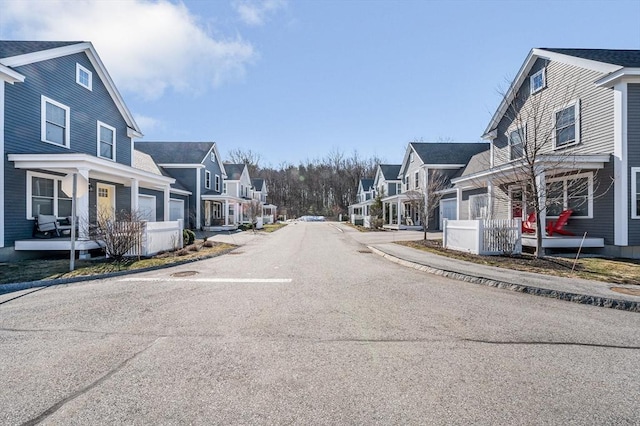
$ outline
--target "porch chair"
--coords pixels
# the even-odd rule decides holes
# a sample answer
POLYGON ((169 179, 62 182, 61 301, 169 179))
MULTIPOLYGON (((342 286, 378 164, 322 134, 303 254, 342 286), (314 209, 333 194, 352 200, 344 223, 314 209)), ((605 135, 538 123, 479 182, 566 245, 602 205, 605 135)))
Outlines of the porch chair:
POLYGON ((537 213, 533 212, 528 215, 528 216, 526 220, 522 222, 522 233, 533 234, 537 233, 536 232, 536 214, 537 213))
POLYGON ((57 219, 55 215, 47 215, 39 214, 36 219, 34 225, 34 229, 33 236, 43 238, 51 238, 54 236, 60 236, 57 219))
POLYGON ((547 234, 552 237, 554 233, 562 235, 570 236, 574 236, 575 234, 569 231, 563 229, 567 223, 569 218, 573 212, 571 209, 562 211, 556 221, 549 221, 546 227, 547 234))

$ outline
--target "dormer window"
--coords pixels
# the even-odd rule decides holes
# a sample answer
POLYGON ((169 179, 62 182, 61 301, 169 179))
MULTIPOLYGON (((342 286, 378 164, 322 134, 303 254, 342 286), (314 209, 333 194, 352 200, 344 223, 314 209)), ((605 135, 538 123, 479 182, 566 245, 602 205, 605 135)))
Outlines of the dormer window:
POLYGON ((543 89, 546 85, 546 77, 545 68, 542 69, 533 74, 530 78, 530 93, 533 94, 543 89))
POLYGON ((87 89, 92 91, 92 72, 86 68, 79 64, 76 64, 76 82, 87 89))

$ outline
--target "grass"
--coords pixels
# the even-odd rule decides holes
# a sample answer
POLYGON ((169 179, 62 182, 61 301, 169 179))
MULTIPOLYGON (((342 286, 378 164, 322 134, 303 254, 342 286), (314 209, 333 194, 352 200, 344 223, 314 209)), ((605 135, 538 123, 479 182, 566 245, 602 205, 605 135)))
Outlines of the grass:
POLYGON ((276 223, 274 224, 265 224, 262 230, 265 232, 269 233, 274 232, 288 225, 285 223, 276 223))
POLYGON ((238 246, 210 241, 205 242, 197 241, 179 252, 162 253, 150 258, 139 259, 129 259, 119 264, 106 259, 84 260, 75 260, 75 271, 69 271, 69 259, 47 259, 31 260, 0 264, 0 284, 46 280, 84 276, 100 275, 120 271, 130 271, 153 267, 168 266, 182 262, 205 259, 227 253, 238 246))
POLYGON ((546 257, 539 259, 534 256, 525 254, 518 256, 483 256, 444 249, 441 240, 428 240, 426 241, 415 241, 397 242, 402 245, 465 261, 514 270, 538 273, 549 275, 601 281, 611 283, 640 285, 640 261, 628 259, 613 259, 589 257, 580 258, 576 263, 574 271, 572 273, 573 259, 554 257, 546 257))

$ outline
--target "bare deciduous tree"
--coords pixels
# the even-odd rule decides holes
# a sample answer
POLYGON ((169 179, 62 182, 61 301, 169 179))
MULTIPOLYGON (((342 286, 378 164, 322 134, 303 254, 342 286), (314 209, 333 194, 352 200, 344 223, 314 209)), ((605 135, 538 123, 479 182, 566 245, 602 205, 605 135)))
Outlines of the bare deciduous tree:
POLYGON ((422 226, 425 240, 427 239, 427 232, 429 220, 434 216, 439 206, 440 200, 442 196, 441 191, 448 187, 448 178, 437 170, 431 170, 426 177, 426 182, 419 187, 406 192, 405 194, 408 198, 411 206, 418 214, 419 220, 422 226))
POLYGON ((256 228, 258 222, 258 218, 262 216, 262 209, 263 205, 259 200, 253 199, 251 201, 245 204, 245 212, 252 224, 252 229, 255 234, 256 228))
POLYGON ((104 250, 107 257, 112 259, 119 264, 127 254, 134 249, 139 257, 141 240, 144 223, 139 212, 124 210, 114 212, 110 209, 106 210, 101 209, 97 211, 96 224, 91 236, 94 240, 100 242, 104 250))

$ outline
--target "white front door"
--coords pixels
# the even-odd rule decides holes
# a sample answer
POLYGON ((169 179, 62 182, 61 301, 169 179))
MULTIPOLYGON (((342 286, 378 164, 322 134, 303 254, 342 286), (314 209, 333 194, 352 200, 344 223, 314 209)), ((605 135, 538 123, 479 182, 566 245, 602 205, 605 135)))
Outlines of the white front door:
POLYGON ((115 220, 115 210, 116 206, 115 201, 115 186, 102 183, 97 183, 96 189, 97 191, 97 217, 99 221, 104 220, 115 220))

